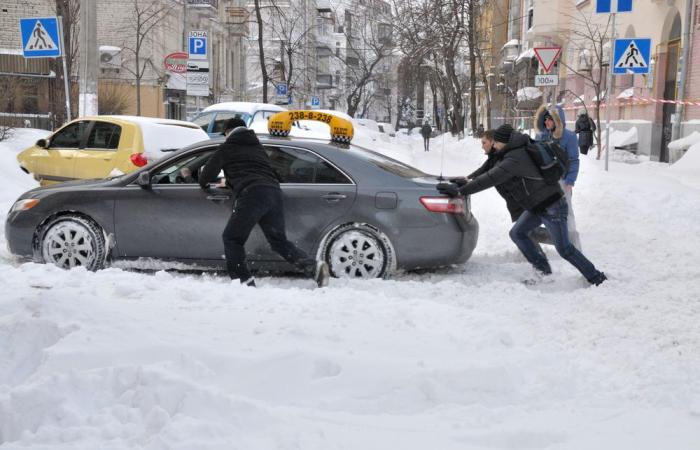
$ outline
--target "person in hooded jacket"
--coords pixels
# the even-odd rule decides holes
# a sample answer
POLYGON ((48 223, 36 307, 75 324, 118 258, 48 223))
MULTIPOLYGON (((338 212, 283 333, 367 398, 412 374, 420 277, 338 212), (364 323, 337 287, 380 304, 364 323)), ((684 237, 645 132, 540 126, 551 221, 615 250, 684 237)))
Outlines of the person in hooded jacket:
POLYGON ((547 184, 543 179, 537 167, 525 150, 531 138, 513 130, 512 126, 506 124, 499 127, 494 134, 495 161, 492 167, 461 187, 454 183, 441 183, 437 185, 438 192, 452 196, 473 194, 495 186, 507 202, 512 202, 523 210, 510 231, 510 237, 525 257, 541 275, 551 274, 551 267, 545 254, 539 250, 530 237, 532 231, 544 223, 558 253, 580 271, 589 283, 598 285, 607 279, 605 274, 597 269, 569 240, 567 226, 568 207, 562 188, 557 184, 547 184))
POLYGON ((589 117, 587 113, 584 112, 579 115, 575 125, 575 131, 578 135, 578 144, 580 153, 586 155, 593 144, 593 133, 595 132, 596 128, 595 122, 589 117))
POLYGON ((580 162, 579 157, 578 140, 574 132, 566 128, 565 114, 561 106, 549 107, 545 104, 540 106, 535 115, 535 126, 538 132, 535 139, 539 141, 552 141, 556 143, 566 151, 569 158, 569 168, 567 172, 559 182, 565 194, 569 209, 568 216, 569 238, 576 248, 580 250, 581 248, 580 238, 576 228, 575 218, 572 206, 572 200, 573 188, 578 176, 580 162))
POLYGON ((287 239, 285 228, 283 198, 279 183, 279 177, 272 167, 268 156, 253 130, 248 129, 242 119, 235 117, 226 122, 224 128, 225 142, 213 153, 204 166, 199 177, 199 184, 205 190, 216 179, 223 168, 227 185, 232 192, 234 208, 222 236, 224 245, 227 270, 231 279, 239 279, 242 285, 255 287, 255 281, 247 265, 244 246, 255 224, 259 225, 271 247, 287 261, 302 270, 306 275, 314 278, 319 287, 327 285, 329 278, 329 269, 325 262, 313 259, 287 239))
POLYGON ((420 132, 423 138, 424 147, 424 151, 429 151, 429 143, 432 131, 432 128, 426 119, 423 124, 420 130, 420 132))

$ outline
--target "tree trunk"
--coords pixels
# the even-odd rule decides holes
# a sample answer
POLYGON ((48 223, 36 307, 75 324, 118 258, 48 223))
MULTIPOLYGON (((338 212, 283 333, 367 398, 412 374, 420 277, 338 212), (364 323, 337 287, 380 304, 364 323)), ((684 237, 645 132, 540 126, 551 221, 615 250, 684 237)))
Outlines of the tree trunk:
POLYGON ((254 4, 257 22, 258 24, 258 47, 262 78, 262 83, 263 103, 268 103, 268 83, 269 79, 265 64, 265 55, 263 43, 263 24, 260 5, 260 0, 254 0, 254 4))
POLYGON ((475 0, 468 0, 468 36, 469 50, 470 72, 470 104, 471 114, 470 121, 472 130, 477 130, 476 105, 476 61, 475 48, 476 44, 475 33, 474 6, 475 0))

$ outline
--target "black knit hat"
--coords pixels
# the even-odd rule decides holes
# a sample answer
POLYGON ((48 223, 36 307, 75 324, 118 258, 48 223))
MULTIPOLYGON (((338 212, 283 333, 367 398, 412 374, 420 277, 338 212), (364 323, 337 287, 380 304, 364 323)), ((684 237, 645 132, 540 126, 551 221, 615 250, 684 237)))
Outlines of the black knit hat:
POLYGON ((496 129, 494 133, 494 141, 504 143, 508 143, 512 134, 514 130, 512 126, 508 124, 503 124, 496 129))
POLYGON ((236 128, 240 126, 246 127, 246 124, 244 120, 237 116, 226 121, 223 129, 222 134, 226 134, 226 132, 232 129, 236 128))

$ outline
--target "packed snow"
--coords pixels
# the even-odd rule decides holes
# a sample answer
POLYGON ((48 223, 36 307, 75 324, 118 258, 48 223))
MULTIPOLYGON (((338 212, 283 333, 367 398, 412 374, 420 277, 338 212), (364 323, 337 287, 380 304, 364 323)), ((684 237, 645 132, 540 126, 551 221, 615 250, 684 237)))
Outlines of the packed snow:
MULTIPOLYGON (((630 165, 613 158, 608 173, 593 151, 581 158, 581 170, 574 192, 574 208, 585 254, 610 278, 600 287, 592 287, 548 246, 554 272, 550 281, 529 287, 521 282, 533 274, 508 237, 510 222, 504 202, 493 189, 473 196, 470 201, 481 226, 478 247, 469 262, 443 270, 398 274, 390 280, 357 281, 333 280, 328 288, 313 289, 311 280, 262 276, 257 289, 246 288, 214 274, 199 275, 160 271, 141 273, 112 268, 93 273, 17 261, 8 254, 0 232, 0 448, 75 449, 120 448, 151 449, 230 449, 261 450, 398 449, 407 450, 580 449, 690 450, 700 448, 700 241, 696 236, 700 219, 700 148, 695 144, 674 166, 642 160, 630 165)), ((475 139, 433 138, 430 152, 423 152, 420 135, 397 137, 390 147, 375 141, 376 146, 432 174, 465 175, 485 159, 475 139)), ((8 142, 0 142, 0 217, 3 221, 15 198, 36 183, 16 167, 15 155, 42 135, 41 131, 22 130, 8 142)))

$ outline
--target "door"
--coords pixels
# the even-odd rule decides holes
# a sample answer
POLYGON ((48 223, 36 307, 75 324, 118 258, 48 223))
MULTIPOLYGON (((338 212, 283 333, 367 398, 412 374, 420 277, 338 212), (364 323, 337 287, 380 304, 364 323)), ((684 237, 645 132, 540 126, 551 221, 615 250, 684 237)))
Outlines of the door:
POLYGON ((224 252, 221 235, 231 213, 233 205, 229 190, 224 187, 202 190, 196 180, 199 169, 207 160, 214 148, 189 154, 174 161, 168 161, 151 172, 152 185, 150 189, 145 189, 135 184, 123 188, 115 201, 115 233, 117 254, 121 257, 146 257, 181 260, 222 260, 224 252), (181 171, 185 166, 192 171, 194 179, 185 180, 181 171))
MULTIPOLYGON (((680 48, 680 40, 675 40, 668 43, 667 52, 667 60, 665 74, 664 92, 663 97, 666 100, 676 100, 677 92, 677 85, 678 63, 680 48)), ((672 117, 676 111, 676 104, 663 103, 663 118, 661 146, 659 154, 659 161, 664 162, 668 162, 668 145, 672 137, 672 126, 673 128, 672 117)))
POLYGON ((84 148, 75 154, 75 177, 82 179, 99 177, 100 178, 111 176, 112 171, 117 164, 115 160, 119 146, 122 129, 120 125, 102 121, 93 121, 84 148))
MULTIPOLYGON (((265 146, 273 167, 280 177, 284 200, 286 230, 288 239, 294 243, 313 257, 313 252, 329 225, 349 211, 356 197, 356 184, 342 171, 316 153, 304 148, 287 146, 265 146)), ((270 249, 268 245, 263 245, 260 254, 260 259, 281 260, 279 256, 270 249)), ((255 231, 262 234, 257 226, 255 231)))
POLYGON ((38 153, 37 168, 37 172, 42 180, 53 182, 67 181, 76 178, 74 170, 75 158, 77 152, 83 147, 87 134, 90 122, 88 121, 78 121, 70 124, 56 132, 50 139, 48 149, 38 153))

